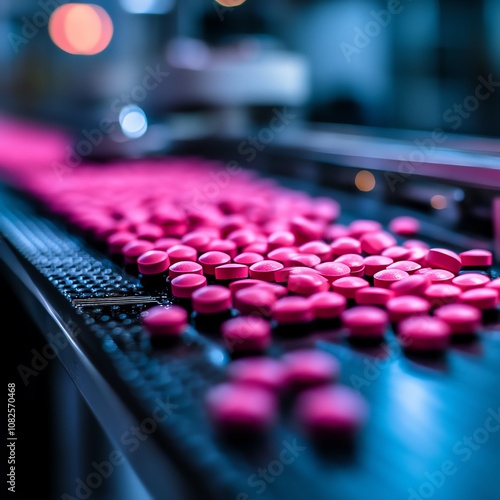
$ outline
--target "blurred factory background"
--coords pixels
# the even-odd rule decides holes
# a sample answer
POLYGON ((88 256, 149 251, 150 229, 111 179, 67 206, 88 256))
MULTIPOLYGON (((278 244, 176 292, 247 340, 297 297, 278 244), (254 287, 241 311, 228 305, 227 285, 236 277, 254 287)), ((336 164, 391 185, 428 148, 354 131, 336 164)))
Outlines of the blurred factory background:
POLYGON ((339 123, 398 129, 430 131, 438 127, 451 132, 500 137, 500 26, 500 0, 273 0, 248 0, 236 8, 227 8, 211 0, 97 0, 91 4, 65 4, 60 0, 3 0, 0 5, 0 108, 4 111, 70 124, 77 130, 99 128, 102 119, 121 120, 124 135, 131 139, 147 134, 152 142, 182 135, 240 131, 266 117, 268 109, 282 105, 295 109, 302 122, 339 123), (487 89, 476 95, 480 83, 487 89))

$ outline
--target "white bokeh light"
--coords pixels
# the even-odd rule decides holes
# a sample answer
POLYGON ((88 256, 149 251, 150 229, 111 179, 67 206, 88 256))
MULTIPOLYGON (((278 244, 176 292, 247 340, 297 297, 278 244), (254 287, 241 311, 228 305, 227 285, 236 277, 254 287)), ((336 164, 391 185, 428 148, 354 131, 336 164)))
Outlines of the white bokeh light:
POLYGON ((124 135, 130 138, 138 138, 142 136, 146 133, 148 126, 147 118, 145 113, 139 106, 133 105, 125 106, 120 112, 119 117, 119 122, 124 135))

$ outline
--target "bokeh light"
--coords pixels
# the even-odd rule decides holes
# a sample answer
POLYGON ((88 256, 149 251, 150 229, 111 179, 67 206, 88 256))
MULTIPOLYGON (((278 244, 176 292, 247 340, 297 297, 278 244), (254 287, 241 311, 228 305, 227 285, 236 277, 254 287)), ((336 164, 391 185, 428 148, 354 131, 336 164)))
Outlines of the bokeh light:
POLYGON ((431 197, 430 201, 431 207, 437 210, 441 210, 447 207, 448 202, 446 197, 438 194, 431 197))
POLYGON ((71 54, 80 55, 94 55, 103 51, 109 44, 113 35, 113 24, 111 19, 107 12, 100 6, 92 4, 81 4, 71 3, 63 5, 55 10, 52 14, 49 23, 49 33, 53 43, 62 50, 71 54))
POLYGON ((121 109, 119 116, 119 122, 124 135, 129 138, 138 138, 142 136, 146 133, 148 127, 148 123, 146 115, 140 107, 135 105, 128 105, 121 109))
POLYGON ((244 0, 216 0, 216 2, 226 7, 235 7, 240 5, 244 3, 246 1, 244 0))
POLYGON ((367 192, 371 191, 375 188, 376 182, 374 175, 370 172, 365 170, 361 170, 363 171, 358 172, 355 178, 355 184, 359 191, 367 192))

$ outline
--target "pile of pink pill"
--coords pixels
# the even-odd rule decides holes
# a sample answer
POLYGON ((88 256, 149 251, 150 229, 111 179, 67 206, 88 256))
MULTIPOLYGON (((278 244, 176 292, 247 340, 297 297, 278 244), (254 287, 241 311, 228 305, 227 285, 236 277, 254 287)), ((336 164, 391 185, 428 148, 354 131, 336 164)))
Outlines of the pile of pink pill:
MULTIPOLYGON (((163 275, 173 297, 190 302, 193 312, 206 316, 231 311, 237 316, 221 324, 220 335, 231 353, 261 355, 231 363, 228 382, 212 390, 207 399, 209 412, 215 421, 225 426, 266 427, 275 419, 278 405, 277 395, 285 385, 297 392, 297 417, 311 432, 352 429, 364 420, 365 409, 358 395, 336 384, 335 360, 322 353, 292 353, 282 361, 265 357, 275 326, 286 329, 319 321, 341 327, 350 339, 382 339, 392 324, 400 343, 410 351, 445 350, 453 336, 474 334, 481 328, 482 312, 499 306, 500 279, 492 280, 485 271, 494 263, 490 251, 476 248, 458 254, 445 248, 431 248, 418 238, 419 222, 410 216, 393 219, 386 230, 375 220, 357 220, 346 225, 338 223, 340 204, 329 198, 316 198, 283 187, 244 170, 199 159, 170 159, 157 162, 117 165, 104 168, 81 167, 65 177, 62 183, 43 181, 29 184, 48 207, 127 264, 136 266, 140 275, 163 275)), ((154 336, 176 337, 186 330, 190 319, 184 308, 157 306, 143 318, 144 327, 154 336)))

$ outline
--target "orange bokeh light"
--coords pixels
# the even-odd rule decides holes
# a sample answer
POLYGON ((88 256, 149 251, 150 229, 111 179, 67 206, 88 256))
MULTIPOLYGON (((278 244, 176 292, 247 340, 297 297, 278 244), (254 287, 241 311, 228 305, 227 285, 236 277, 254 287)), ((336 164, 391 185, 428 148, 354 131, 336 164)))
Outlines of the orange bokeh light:
POLYGON ((80 4, 73 3, 63 5, 55 10, 52 15, 49 22, 49 33, 52 40, 60 49, 71 54, 84 55, 93 55, 103 51, 109 44, 113 35, 113 24, 109 15, 102 7, 92 4, 80 4))

